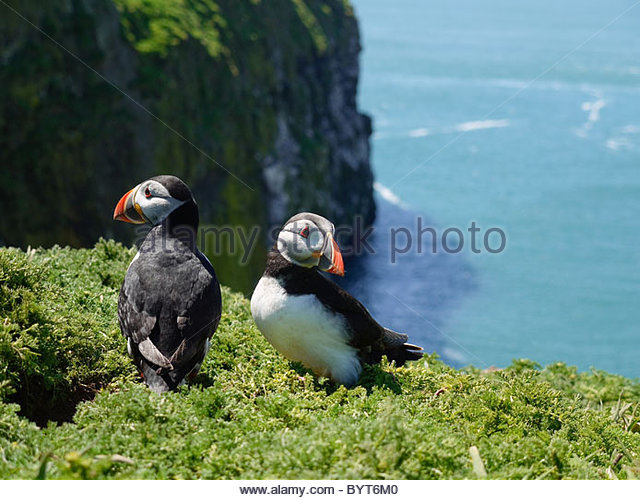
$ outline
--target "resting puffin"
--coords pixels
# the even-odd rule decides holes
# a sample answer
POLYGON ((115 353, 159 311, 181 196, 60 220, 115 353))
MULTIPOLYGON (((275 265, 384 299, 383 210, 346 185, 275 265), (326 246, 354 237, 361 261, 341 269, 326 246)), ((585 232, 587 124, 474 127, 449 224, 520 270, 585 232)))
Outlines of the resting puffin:
POLYGON ((251 301, 252 315, 259 329, 269 342, 288 359, 300 362, 319 376, 329 377, 336 383, 351 386, 356 383, 362 370, 362 363, 377 364, 384 354, 400 366, 406 361, 421 359, 421 347, 406 343, 408 336, 382 327, 359 301, 321 274, 319 270, 343 276, 344 272, 342 256, 333 236, 335 230, 331 221, 312 213, 299 213, 286 222, 268 256, 266 270, 256 286, 251 301))
POLYGON ((196 375, 210 346, 210 339, 218 325, 221 313, 221 292, 213 267, 206 257, 196 246, 196 233, 199 222, 198 208, 190 190, 185 183, 175 176, 163 175, 148 179, 127 192, 119 201, 114 211, 113 219, 136 224, 148 224, 152 227, 128 268, 119 296, 118 309, 120 327, 127 341, 128 351, 149 388, 159 393, 176 389, 185 379, 196 375))

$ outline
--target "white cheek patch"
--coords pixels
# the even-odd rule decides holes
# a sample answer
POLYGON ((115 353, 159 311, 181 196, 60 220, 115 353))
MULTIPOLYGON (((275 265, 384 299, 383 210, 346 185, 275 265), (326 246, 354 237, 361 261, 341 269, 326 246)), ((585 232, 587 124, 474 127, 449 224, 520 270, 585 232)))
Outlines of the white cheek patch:
POLYGON ((277 247, 280 252, 286 259, 297 263, 301 263, 311 258, 312 256, 312 252, 308 245, 308 241, 298 234, 284 230, 278 236, 277 247))
POLYGON ((139 205, 144 215, 151 224, 155 225, 161 222, 171 213, 186 202, 172 198, 167 189, 160 183, 154 181, 137 188, 134 201, 139 205), (148 199, 144 192, 148 187, 151 195, 148 199))
POLYGON ((178 207, 184 204, 184 201, 180 201, 172 198, 167 199, 154 197, 146 201, 147 203, 141 206, 144 214, 149 220, 154 225, 159 223, 178 207))

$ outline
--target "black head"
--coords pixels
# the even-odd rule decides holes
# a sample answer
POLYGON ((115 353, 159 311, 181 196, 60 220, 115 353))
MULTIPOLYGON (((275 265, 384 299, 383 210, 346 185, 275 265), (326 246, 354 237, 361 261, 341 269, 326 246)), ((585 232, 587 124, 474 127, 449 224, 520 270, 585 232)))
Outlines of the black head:
POLYGON ((146 180, 136 186, 125 194, 118 203, 114 212, 114 219, 137 224, 147 223, 153 225, 161 224, 166 220, 172 220, 174 226, 183 225, 198 227, 198 212, 196 203, 188 186, 177 177, 170 175, 161 175, 146 180))
POLYGON ((192 193, 188 186, 178 177, 171 175, 161 175, 150 178, 148 181, 155 181, 163 185, 174 199, 181 201, 185 201, 194 200, 192 193))

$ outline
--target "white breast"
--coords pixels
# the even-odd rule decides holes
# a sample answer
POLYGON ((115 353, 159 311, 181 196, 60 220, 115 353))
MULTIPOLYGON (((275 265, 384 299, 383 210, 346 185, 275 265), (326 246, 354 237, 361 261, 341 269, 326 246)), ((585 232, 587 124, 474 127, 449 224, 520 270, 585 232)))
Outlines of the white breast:
POLYGON ((326 376, 338 383, 346 385, 356 384, 362 368, 355 348, 348 344, 347 332, 343 317, 328 311, 315 295, 288 295, 276 278, 262 277, 253 293, 251 301, 251 309, 254 320, 262 333, 275 348, 290 360, 299 361, 318 376, 326 376))

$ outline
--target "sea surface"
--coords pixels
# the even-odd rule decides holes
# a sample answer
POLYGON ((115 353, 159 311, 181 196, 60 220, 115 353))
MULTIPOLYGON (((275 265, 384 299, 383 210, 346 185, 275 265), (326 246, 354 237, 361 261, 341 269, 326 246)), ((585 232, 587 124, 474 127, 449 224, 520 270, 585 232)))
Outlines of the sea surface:
MULTIPOLYGON (((541 0, 521 2, 510 0, 352 0, 360 25, 363 46, 358 106, 373 117, 372 162, 377 182, 378 216, 372 241, 376 253, 348 259, 346 287, 358 296, 383 324, 404 332, 453 365, 506 366, 515 358, 528 358, 544 364, 561 360, 585 370, 594 367, 634 377, 640 377, 640 6, 635 0, 541 0), (487 252, 483 238, 489 228, 501 229, 506 245, 502 252, 487 252), (417 220, 438 231, 439 245, 434 254, 429 233, 423 235, 423 247, 418 251, 417 220), (395 227, 395 247, 404 250, 408 241, 402 226, 410 232, 411 248, 392 259, 392 231, 395 227), (460 233, 465 240, 460 252, 446 252, 439 238, 448 229, 447 247, 455 251, 460 233), (469 226, 475 221, 476 246, 471 247, 469 226)), ((503 240, 495 229, 487 238, 488 247, 497 250, 503 240)))

